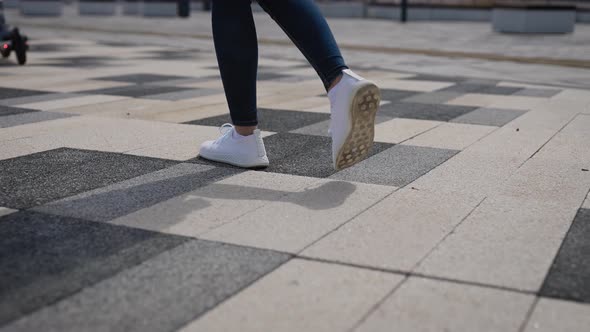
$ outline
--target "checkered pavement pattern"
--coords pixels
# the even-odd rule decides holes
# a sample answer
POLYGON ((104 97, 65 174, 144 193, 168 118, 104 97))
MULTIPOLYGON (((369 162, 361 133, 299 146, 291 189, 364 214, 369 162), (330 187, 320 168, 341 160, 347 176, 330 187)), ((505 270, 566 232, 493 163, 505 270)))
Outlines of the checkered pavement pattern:
POLYGON ((217 136, 218 127, 230 119, 212 51, 77 40, 32 41, 31 64, 23 67, 0 61, 0 331, 379 331, 383 330, 418 331, 436 329, 458 331, 580 331, 590 326, 590 171, 590 102, 589 91, 465 77, 447 77, 398 72, 378 67, 357 68, 357 72, 375 81, 382 89, 382 104, 377 119, 375 144, 368 159, 338 173, 331 166, 328 99, 313 71, 305 62, 261 57, 258 83, 260 124, 271 165, 263 171, 247 171, 197 158, 200 143, 217 136))

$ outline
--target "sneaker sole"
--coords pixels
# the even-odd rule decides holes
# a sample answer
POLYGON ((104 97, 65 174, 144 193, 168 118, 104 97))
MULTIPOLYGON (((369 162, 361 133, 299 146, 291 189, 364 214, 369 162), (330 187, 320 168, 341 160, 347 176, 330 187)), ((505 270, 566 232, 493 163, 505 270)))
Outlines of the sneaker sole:
POLYGON ((246 164, 241 164, 233 162, 232 161, 223 159, 223 157, 209 156, 204 156, 203 154, 199 154, 199 157, 206 160, 227 164, 241 168, 252 169, 256 170, 257 169, 263 169, 268 167, 269 163, 264 161, 258 162, 258 163, 246 164))
POLYGON ((364 84, 360 85, 352 95, 349 108, 350 119, 352 124, 346 139, 337 154, 335 165, 336 170, 340 170, 351 166, 365 159, 368 155, 372 147, 374 140, 375 117, 379 108, 380 98, 380 89, 373 83, 367 82, 364 84))

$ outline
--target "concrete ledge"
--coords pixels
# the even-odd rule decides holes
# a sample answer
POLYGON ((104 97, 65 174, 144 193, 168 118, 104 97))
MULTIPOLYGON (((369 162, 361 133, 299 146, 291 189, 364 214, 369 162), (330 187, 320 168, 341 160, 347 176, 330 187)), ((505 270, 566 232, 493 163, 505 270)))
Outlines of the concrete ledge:
POLYGON ((117 7, 116 1, 80 1, 78 9, 80 15, 91 15, 108 16, 115 15, 117 7))
POLYGON ((42 1, 20 0, 20 11, 22 15, 27 16, 61 16, 63 12, 63 4, 60 0, 52 1, 42 1))
MULTIPOLYGON (((420 7, 412 7, 408 9, 408 20, 413 21, 489 21, 491 18, 491 10, 487 9, 469 8, 454 8, 420 7)), ((399 20, 401 15, 401 11, 399 7, 387 6, 369 6, 367 10, 367 16, 371 18, 378 18, 399 20)))
POLYGON ((177 10, 177 6, 176 2, 143 2, 143 15, 147 17, 174 17, 178 15, 177 10))
POLYGON ((517 8, 494 8, 492 16, 492 25, 494 30, 498 32, 513 33, 568 33, 573 32, 576 19, 576 11, 574 8, 570 9, 555 9, 517 8))
POLYGON ((4 8, 19 8, 19 5, 20 1, 18 0, 4 0, 4 8))
POLYGON ((361 3, 319 3, 317 4, 324 16, 329 17, 342 17, 357 18, 365 16, 364 9, 364 5, 361 3))
POLYGON ((590 23, 590 11, 578 11, 576 15, 576 22, 585 23, 590 23))
POLYGON ((132 2, 128 1, 124 1, 121 3, 122 7, 122 14, 125 15, 139 15, 142 11, 141 3, 138 1, 134 1, 132 2))

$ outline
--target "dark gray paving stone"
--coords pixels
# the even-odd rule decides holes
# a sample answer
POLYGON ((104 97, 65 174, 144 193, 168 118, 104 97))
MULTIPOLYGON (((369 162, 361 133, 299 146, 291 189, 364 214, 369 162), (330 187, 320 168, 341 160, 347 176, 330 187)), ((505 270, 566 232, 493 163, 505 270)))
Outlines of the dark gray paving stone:
POLYGON ((170 86, 141 85, 131 85, 129 86, 108 88, 84 91, 78 92, 81 94, 97 94, 112 95, 130 97, 143 97, 153 95, 158 95, 170 93, 175 93, 187 91, 198 90, 191 88, 186 88, 170 86))
POLYGON ((0 117, 0 128, 4 128, 33 123, 47 121, 76 116, 79 114, 63 113, 43 111, 36 111, 34 112, 29 112, 18 114, 9 115, 0 117))
POLYGON ((420 103, 431 104, 442 104, 447 102, 453 99, 455 99, 465 94, 466 93, 454 91, 447 91, 437 90, 439 91, 429 92, 423 93, 408 97, 402 100, 404 102, 420 103))
POLYGON ((557 89, 550 89, 530 88, 525 88, 513 94, 516 96, 521 96, 538 97, 542 97, 549 98, 561 92, 563 90, 557 89))
POLYGON ((151 95, 143 97, 147 99, 164 100, 174 101, 179 100, 188 99, 206 96, 218 94, 223 94, 223 90, 219 89, 192 88, 183 91, 166 93, 151 95))
MULTIPOLYGON (((265 131, 280 132, 286 132, 327 120, 330 118, 329 114, 311 112, 295 111, 259 108, 258 111, 258 128, 265 131)), ((228 113, 225 115, 218 116, 186 122, 186 124, 202 125, 209 126, 220 126, 226 123, 231 123, 231 119, 228 113)))
POLYGON ((62 299, 148 259, 187 241, 187 238, 125 227, 27 211, 21 211, 0 218, 0 296, 0 326, 62 299))
POLYGON ((0 104, 3 105, 10 106, 48 101, 78 97, 82 95, 71 93, 48 93, 44 94, 13 98, 11 98, 0 100, 0 104))
POLYGON ((92 78, 95 80, 99 80, 116 81, 134 83, 138 84, 142 83, 146 83, 162 81, 182 79, 192 78, 193 77, 179 76, 165 75, 161 75, 145 73, 139 73, 137 74, 120 75, 112 76, 108 76, 96 78, 92 78))
POLYGON ((478 108, 478 109, 463 115, 452 120, 451 122, 463 123, 480 125, 495 126, 502 126, 512 121, 517 118, 526 113, 526 111, 513 110, 492 108, 478 108))
POLYGON ((38 112, 38 110, 29 109, 25 108, 22 108, 7 106, 0 105, 0 117, 5 116, 34 112, 38 112))
POLYGON ((167 60, 196 60, 203 57, 197 51, 193 50, 183 50, 179 51, 173 50, 161 50, 159 51, 154 51, 144 52, 145 56, 138 58, 141 59, 146 59, 167 60))
POLYGON ((404 145, 397 145, 382 152, 347 169, 345 169, 331 176, 330 178, 342 180, 402 187, 412 182, 421 176, 444 162, 460 151, 404 145))
MULTIPOLYGON (((34 209, 38 211, 96 221, 109 221, 172 198, 195 190, 200 187, 204 186, 222 179, 242 172, 242 169, 220 168, 210 166, 191 164, 179 164, 171 167, 114 184, 60 200, 34 209)), ((167 221, 163 220, 162 225, 167 225, 167 221)))
POLYGON ((31 90, 21 89, 14 89, 10 88, 0 87, 0 99, 4 99, 15 98, 32 96, 37 95, 48 94, 48 92, 44 91, 31 90))
POLYGON ((522 88, 516 87, 510 87, 496 86, 488 84, 480 83, 460 83, 437 91, 444 92, 456 92, 465 94, 468 93, 494 94, 501 95, 511 95, 523 89, 522 88))
MULTIPOLYGON (((331 139, 330 137, 304 135, 289 133, 281 133, 264 138, 265 144, 270 163, 270 166, 264 170, 270 172, 323 178, 327 177, 335 173, 332 160, 331 139)), ((389 148, 394 145, 383 143, 375 143, 371 150, 370 155, 376 154, 389 148)))
POLYGON ((417 92, 392 89, 381 89, 381 100, 385 100, 394 102, 397 101, 401 100, 405 98, 422 94, 423 93, 417 92))
POLYGON ((103 152, 63 148, 0 161, 0 206, 18 209, 30 208, 63 198, 118 182, 175 165, 177 162, 159 159, 103 152))
POLYGON ((47 64, 43 64, 43 66, 52 66, 68 68, 91 68, 107 66, 109 65, 109 60, 115 60, 116 58, 105 56, 96 57, 94 56, 71 56, 69 57, 65 57, 47 58, 47 61, 51 62, 47 64))
POLYGON ((380 106, 379 114, 383 116, 388 116, 396 118, 405 118, 425 120, 444 121, 448 121, 473 111, 478 107, 439 104, 430 104, 406 102, 398 102, 380 106))
MULTIPOLYGON (((258 72, 257 77, 257 81, 272 80, 279 79, 288 77, 291 75, 287 75, 271 72, 258 72)), ((276 71, 280 71, 280 69, 276 69, 276 71)))
POLYGON ((7 327, 12 331, 171 331, 175 331, 203 314, 225 299, 241 290, 290 259, 289 255, 270 251, 197 240, 192 240, 161 254, 142 264, 122 272, 111 278, 86 289, 54 305, 43 309, 7 327))
MULTIPOLYGON (((330 120, 320 122, 304 127, 291 131, 291 133, 307 135, 322 136, 330 137, 329 129, 330 123, 330 120)), ((377 115, 375 121, 376 124, 391 120, 391 117, 385 116, 377 115)))
POLYGON ((566 236, 541 289, 540 294, 542 296, 557 298, 581 302, 590 303, 590 266, 589 262, 590 254, 590 209, 580 209, 577 214, 566 236))
POLYGON ((416 76, 408 78, 401 78, 404 80, 421 80, 428 81, 447 82, 461 82, 467 79, 463 77, 439 76, 441 75, 418 74, 416 76))

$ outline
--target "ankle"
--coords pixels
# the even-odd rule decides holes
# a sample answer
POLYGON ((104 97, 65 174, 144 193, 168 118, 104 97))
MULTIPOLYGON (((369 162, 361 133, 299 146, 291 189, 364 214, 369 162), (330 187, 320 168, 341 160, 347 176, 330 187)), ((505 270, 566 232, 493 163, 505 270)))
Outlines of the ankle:
POLYGON ((328 89, 328 92, 332 90, 332 88, 333 88, 339 83, 343 76, 343 74, 340 74, 338 77, 333 80, 328 89))
POLYGON ((253 134, 257 127, 255 126, 234 126, 235 131, 240 135, 243 136, 249 136, 253 134))

